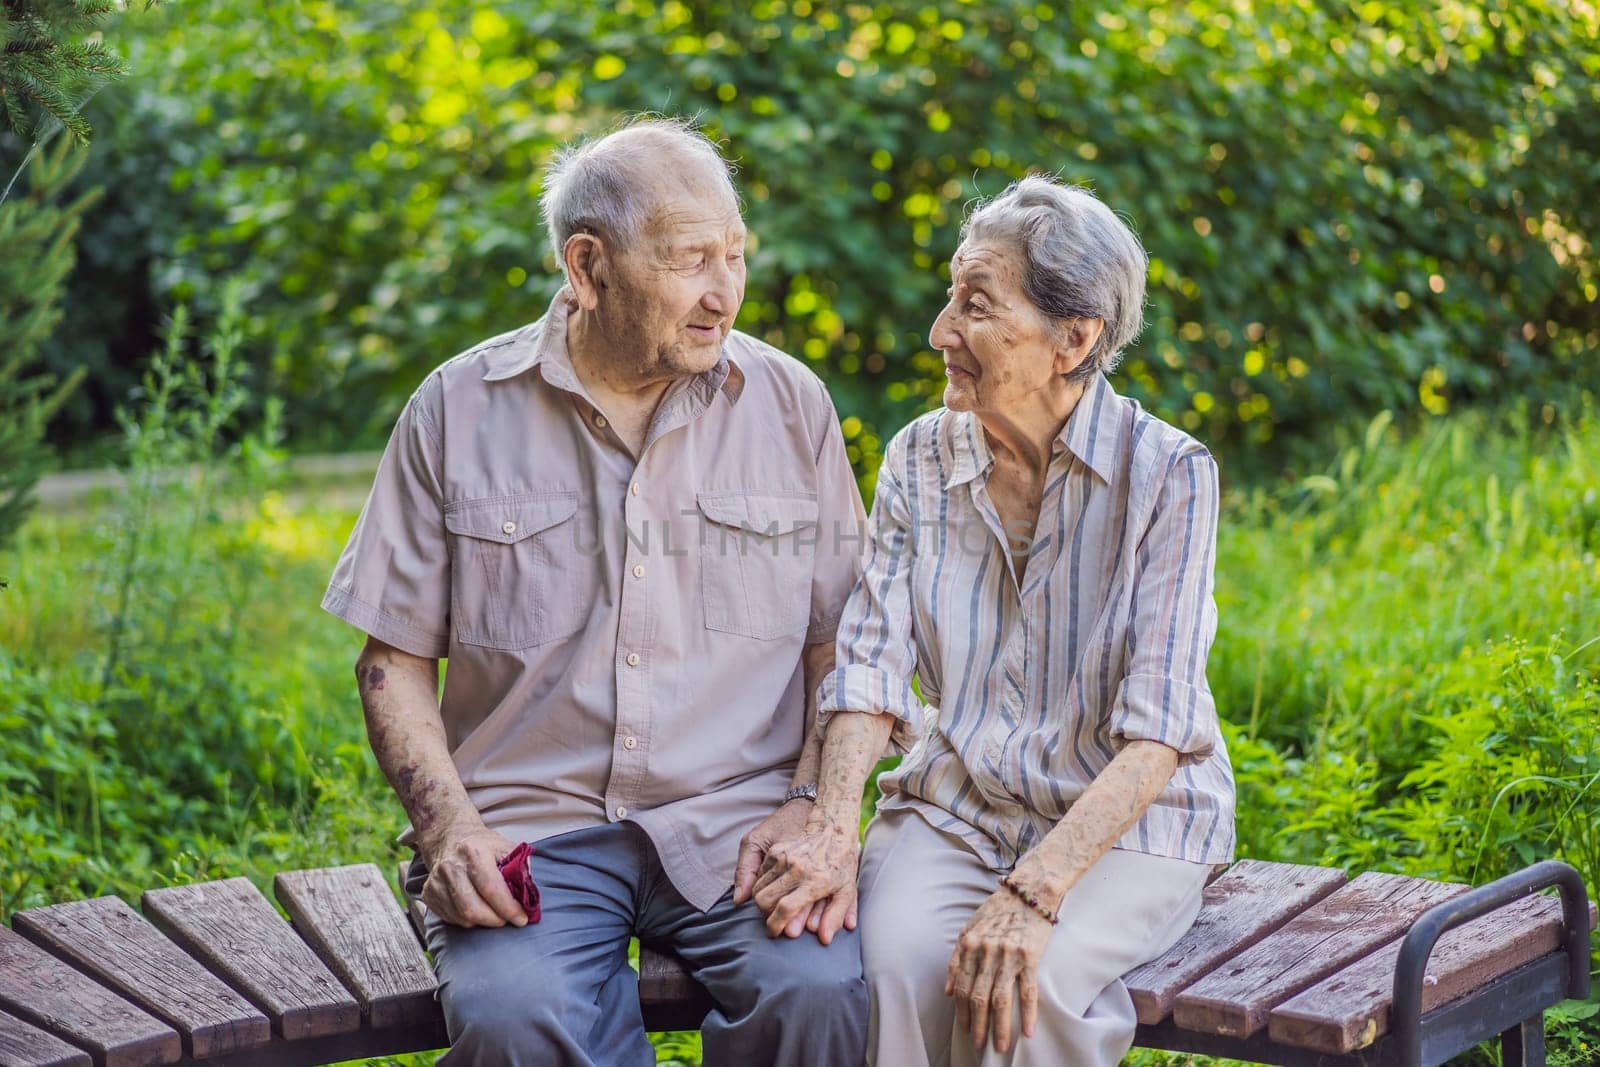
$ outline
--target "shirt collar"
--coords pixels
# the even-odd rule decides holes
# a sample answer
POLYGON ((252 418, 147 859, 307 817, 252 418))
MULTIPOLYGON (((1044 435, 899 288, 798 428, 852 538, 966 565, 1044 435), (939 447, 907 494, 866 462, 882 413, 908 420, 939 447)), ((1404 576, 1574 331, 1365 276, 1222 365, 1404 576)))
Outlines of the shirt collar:
MULTIPOLYGON (((1096 374, 1090 381, 1057 438, 1062 445, 1105 482, 1110 483, 1124 444, 1113 412, 1123 402, 1102 374, 1096 374)), ((994 461, 978 418, 970 412, 953 412, 946 458, 948 473, 945 489, 971 481, 989 470, 994 461)))
POLYGON ((994 459, 985 439, 980 422, 971 411, 949 413, 951 432, 947 439, 948 448, 946 490, 970 481, 988 471, 994 459))
POLYGON ((1118 408, 1126 402, 1116 394, 1103 374, 1096 373, 1092 378, 1058 438, 1076 457, 1107 483, 1111 482, 1123 449, 1123 438, 1120 430, 1121 420, 1115 417, 1118 408))
MULTIPOLYGON (((572 366, 566 343, 568 318, 577 308, 576 298, 569 286, 563 286, 556 294, 544 316, 513 334, 511 339, 486 351, 484 381, 499 381, 516 377, 537 366, 547 383, 567 391, 587 396, 572 366)), ((744 373, 732 356, 732 345, 725 338, 718 362, 706 372, 695 376, 692 391, 704 393, 707 399, 718 390, 724 391, 731 404, 741 395, 745 379, 744 373)))

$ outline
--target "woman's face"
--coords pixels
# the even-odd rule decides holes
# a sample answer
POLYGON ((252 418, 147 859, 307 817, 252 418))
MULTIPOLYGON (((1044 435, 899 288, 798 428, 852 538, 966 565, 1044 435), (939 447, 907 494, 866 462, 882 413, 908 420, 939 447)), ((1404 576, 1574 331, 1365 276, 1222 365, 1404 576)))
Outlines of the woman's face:
POLYGON ((1023 263, 1020 251, 1007 244, 973 241, 962 245, 952 258, 949 300, 934 322, 929 337, 931 345, 943 353, 947 377, 943 403, 951 410, 1003 414, 1016 410, 1034 393, 1053 384, 1072 366, 1062 366, 1065 353, 1052 323, 1027 298, 1022 287, 1023 263))

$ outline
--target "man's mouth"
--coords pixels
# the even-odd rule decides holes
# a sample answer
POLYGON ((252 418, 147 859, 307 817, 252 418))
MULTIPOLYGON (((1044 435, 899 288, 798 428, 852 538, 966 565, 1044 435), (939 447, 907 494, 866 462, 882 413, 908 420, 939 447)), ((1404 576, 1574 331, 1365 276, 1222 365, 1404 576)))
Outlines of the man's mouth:
POLYGON ((976 377, 975 373, 951 362, 945 362, 946 375, 953 380, 965 379, 970 380, 976 377))
POLYGON ((709 339, 717 337, 720 332, 720 324, 702 325, 691 324, 687 327, 691 334, 702 339, 709 339))

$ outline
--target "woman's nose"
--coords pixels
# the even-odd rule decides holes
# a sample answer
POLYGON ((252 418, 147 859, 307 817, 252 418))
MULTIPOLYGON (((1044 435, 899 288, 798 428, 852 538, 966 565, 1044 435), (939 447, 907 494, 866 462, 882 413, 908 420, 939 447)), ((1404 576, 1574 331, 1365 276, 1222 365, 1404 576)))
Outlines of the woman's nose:
POLYGON ((934 349, 942 351, 960 346, 960 336, 952 327, 950 321, 950 307, 948 303, 941 311, 932 324, 929 334, 929 342, 934 349))

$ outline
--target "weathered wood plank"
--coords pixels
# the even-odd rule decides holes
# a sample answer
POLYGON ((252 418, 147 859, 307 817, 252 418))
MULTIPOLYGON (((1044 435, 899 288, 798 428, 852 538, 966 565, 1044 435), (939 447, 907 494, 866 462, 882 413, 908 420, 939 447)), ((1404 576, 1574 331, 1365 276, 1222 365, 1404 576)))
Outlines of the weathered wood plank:
POLYGON ((93 1061, 89 1054, 36 1027, 6 1012, 0 1012, 0 1067, 92 1067, 93 1061))
POLYGON ((428 960, 379 870, 372 863, 349 866, 279 873, 274 881, 276 895, 293 919, 298 930, 361 1001, 372 1028, 379 1029, 414 1022, 438 1010, 433 997, 438 986, 428 960))
MULTIPOLYGON (((1421 1009, 1425 1014, 1466 995, 1495 979, 1561 947, 1562 911, 1559 898, 1530 895, 1444 933, 1430 955, 1423 988, 1421 1009)), ((1272 1040, 1328 1053, 1344 1053, 1367 1047, 1389 1030, 1394 974, 1403 936, 1277 1006, 1269 1015, 1268 1032, 1272 1040)), ((1595 925, 1595 907, 1590 903, 1590 927, 1595 925)))
POLYGON ((17 913, 12 920, 13 929, 177 1029, 182 1036, 187 1056, 202 1058, 258 1047, 272 1040, 269 1020, 244 998, 194 960, 118 897, 109 896, 41 907, 17 913))
POLYGON ((240 878, 145 891, 141 908, 159 929, 266 1013, 277 1036, 290 1041, 354 1031, 361 1027, 361 1005, 247 878, 240 878))
POLYGON ((1173 1019, 1183 1029, 1233 1036, 1249 1036, 1266 1024, 1272 1008, 1404 932, 1424 911, 1467 890, 1466 886, 1371 872, 1365 873, 1287 922, 1284 926, 1181 992, 1174 1002, 1173 1019))
POLYGON ((1123 977, 1132 996, 1139 1024, 1152 1025, 1166 1017, 1180 992, 1224 962, 1260 941, 1294 916, 1337 890, 1346 880, 1343 870, 1242 859, 1204 889, 1200 911, 1193 926, 1169 951, 1123 977))
POLYGON ((0 1008, 91 1052, 98 1067, 132 1067, 136 1065, 174 1063, 182 1056, 182 1044, 178 1032, 9 929, 0 926, 0 1008))

